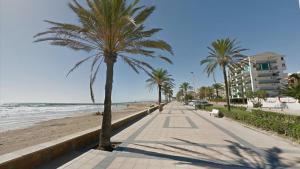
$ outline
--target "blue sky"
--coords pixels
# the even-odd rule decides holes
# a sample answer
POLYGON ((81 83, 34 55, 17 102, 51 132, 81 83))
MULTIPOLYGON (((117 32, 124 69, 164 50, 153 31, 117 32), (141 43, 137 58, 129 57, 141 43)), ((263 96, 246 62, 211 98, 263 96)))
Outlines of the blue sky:
MULTIPOLYGON (((165 65, 158 61, 152 62, 154 66, 167 68, 174 77, 177 85, 185 81, 192 82, 191 71, 195 72, 197 86, 212 84, 212 79, 203 74, 199 63, 201 59, 206 56, 208 51, 206 47, 215 39, 226 37, 237 38, 243 47, 251 49, 244 54, 250 55, 268 51, 272 51, 286 56, 287 72, 300 71, 300 12, 298 0, 193 0, 142 0, 141 4, 154 5, 158 8, 147 23, 148 27, 160 27, 164 29, 157 37, 168 41, 174 49, 176 55, 172 57, 175 65, 165 65)), ((42 21, 46 19, 56 21, 76 23, 76 18, 66 4, 71 0, 0 0, 0 102, 91 102, 88 89, 89 65, 84 65, 67 78, 65 76, 68 70, 79 60, 88 55, 83 52, 78 52, 59 47, 51 46, 46 43, 32 43, 34 34, 46 30, 48 25, 42 21)), ((157 96, 156 90, 149 91, 146 87, 145 81, 148 77, 144 74, 138 75, 120 60, 116 65, 113 92, 113 102, 148 100, 155 100, 157 96)), ((103 66, 100 73, 95 86, 96 100, 102 103, 104 95, 105 70, 103 66)), ((217 81, 223 82, 221 74, 217 72, 217 81)))

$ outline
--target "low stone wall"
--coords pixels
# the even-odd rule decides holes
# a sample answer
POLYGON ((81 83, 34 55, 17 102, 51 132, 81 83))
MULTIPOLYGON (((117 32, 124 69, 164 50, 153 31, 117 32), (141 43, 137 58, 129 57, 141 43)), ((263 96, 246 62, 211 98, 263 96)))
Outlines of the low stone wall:
MULTIPOLYGON (((84 131, 76 133, 56 140, 40 144, 30 147, 16 151, 0 156, 0 169, 29 169, 37 167, 54 159, 65 154, 75 150, 79 150, 89 146, 96 145, 99 141, 99 134, 102 130, 98 127, 84 131)), ((158 106, 152 108, 141 111, 121 119, 117 120, 112 123, 112 127, 113 135, 121 131, 132 124, 137 121, 156 110, 158 106)))
MULTIPOLYGON (((296 99, 289 97, 275 97, 271 98, 266 98, 264 101, 262 98, 261 103, 264 105, 261 107, 266 108, 282 109, 293 110, 300 111, 300 103, 296 99)), ((248 102, 248 106, 251 107, 253 107, 253 103, 249 100, 248 102)), ((256 101, 258 100, 256 99, 255 99, 256 101)))

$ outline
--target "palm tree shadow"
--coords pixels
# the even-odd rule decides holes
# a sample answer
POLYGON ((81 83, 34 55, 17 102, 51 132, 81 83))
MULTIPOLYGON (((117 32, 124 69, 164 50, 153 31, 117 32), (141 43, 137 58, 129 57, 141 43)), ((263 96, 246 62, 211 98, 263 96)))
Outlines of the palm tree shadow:
POLYGON ((144 150, 139 148, 122 147, 121 150, 127 152, 149 156, 159 158, 174 160, 179 161, 178 164, 185 164, 204 167, 221 168, 254 168, 258 169, 267 168, 273 169, 293 167, 298 162, 287 164, 283 162, 279 155, 283 151, 279 148, 275 147, 265 150, 264 156, 249 148, 243 146, 233 141, 225 140, 226 142, 231 143, 225 147, 229 154, 224 153, 224 148, 220 149, 220 150, 201 144, 182 139, 172 138, 186 143, 193 146, 198 146, 208 151, 206 152, 200 152, 186 148, 180 147, 175 145, 161 144, 165 147, 158 147, 140 144, 134 144, 141 147, 148 148, 148 150, 144 150), (225 157, 231 161, 227 161, 217 158, 221 156, 225 157), (211 153, 208 153, 209 151, 214 153, 219 155, 217 156, 212 156, 211 153), (206 157, 204 158, 199 158, 199 156, 206 157), (160 152, 154 151, 159 150, 160 152), (163 148, 168 147, 170 148, 163 148))
POLYGON ((254 157, 256 156, 260 157, 260 159, 263 161, 257 161, 256 159, 256 162, 254 166, 257 168, 268 168, 272 169, 285 168, 292 167, 298 163, 298 162, 288 164, 283 162, 283 160, 280 156, 280 155, 283 151, 279 148, 278 147, 274 147, 264 150, 264 152, 265 152, 263 157, 260 156, 262 155, 250 149, 240 145, 239 143, 233 142, 234 141, 224 140, 227 142, 231 143, 231 145, 227 147, 232 151, 232 152, 241 157, 242 160, 243 156, 244 155, 241 155, 239 150, 243 150, 247 152, 254 157))
POLYGON ((195 166, 208 167, 214 168, 233 169, 246 169, 250 167, 248 167, 231 164, 224 164, 213 161, 188 157, 185 156, 175 155, 166 154, 157 152, 144 150, 135 148, 125 147, 121 147, 122 151, 127 152, 144 155, 156 158, 173 160, 177 161, 181 161, 178 163, 183 164, 187 164, 195 166))

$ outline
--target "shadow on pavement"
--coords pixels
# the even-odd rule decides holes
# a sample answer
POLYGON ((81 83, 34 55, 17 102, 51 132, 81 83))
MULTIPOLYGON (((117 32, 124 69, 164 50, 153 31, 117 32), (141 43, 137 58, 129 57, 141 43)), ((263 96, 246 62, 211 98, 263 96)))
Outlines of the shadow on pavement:
POLYGON ((126 147, 123 147, 122 151, 127 152, 139 154, 155 157, 159 157, 160 158, 174 160, 183 162, 181 163, 184 164, 190 164, 195 166, 208 167, 212 167, 228 169, 243 169, 248 168, 250 167, 246 167, 232 164, 225 164, 219 163, 212 161, 194 158, 176 155, 173 155, 161 153, 139 149, 126 147))
POLYGON ((295 166, 297 162, 288 164, 283 162, 279 155, 282 151, 280 148, 276 147, 271 148, 264 151, 264 156, 261 155, 249 148, 245 147, 238 143, 233 141, 225 140, 228 144, 228 146, 220 148, 221 147, 211 147, 200 144, 182 139, 172 138, 189 144, 192 146, 197 146, 201 147, 205 151, 201 152, 196 151, 191 148, 187 148, 176 145, 164 144, 159 144, 163 146, 158 147, 142 144, 133 144, 142 147, 140 148, 136 148, 122 147, 122 151, 127 152, 159 158, 180 161, 178 164, 186 164, 190 165, 203 167, 222 168, 252 168, 259 169, 268 168, 273 169, 286 168, 295 166), (143 151, 143 147, 148 149, 143 151), (227 160, 223 159, 226 158, 227 160))

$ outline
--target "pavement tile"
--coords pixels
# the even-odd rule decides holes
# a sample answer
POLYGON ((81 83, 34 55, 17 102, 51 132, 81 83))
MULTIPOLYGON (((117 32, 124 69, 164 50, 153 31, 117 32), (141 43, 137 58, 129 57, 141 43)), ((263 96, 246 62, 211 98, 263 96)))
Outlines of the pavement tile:
MULTIPOLYGON (((283 139, 260 132, 244 126, 241 124, 225 118, 215 118, 211 116, 206 112, 197 110, 195 111, 188 107, 184 106, 177 102, 172 102, 165 107, 163 112, 156 111, 114 136, 111 140, 123 142, 123 149, 112 155, 113 161, 106 168, 115 169, 187 169, 211 168, 215 164, 217 169, 224 165, 229 165, 250 166, 254 168, 265 168, 268 164, 272 169, 272 165, 277 164, 285 168, 291 167, 300 168, 300 149, 299 145, 293 145, 283 139)), ((70 162, 65 165, 66 168, 70 169, 82 166, 82 168, 87 169, 105 161, 108 153, 102 153, 98 150, 96 151, 90 151, 70 162)))

